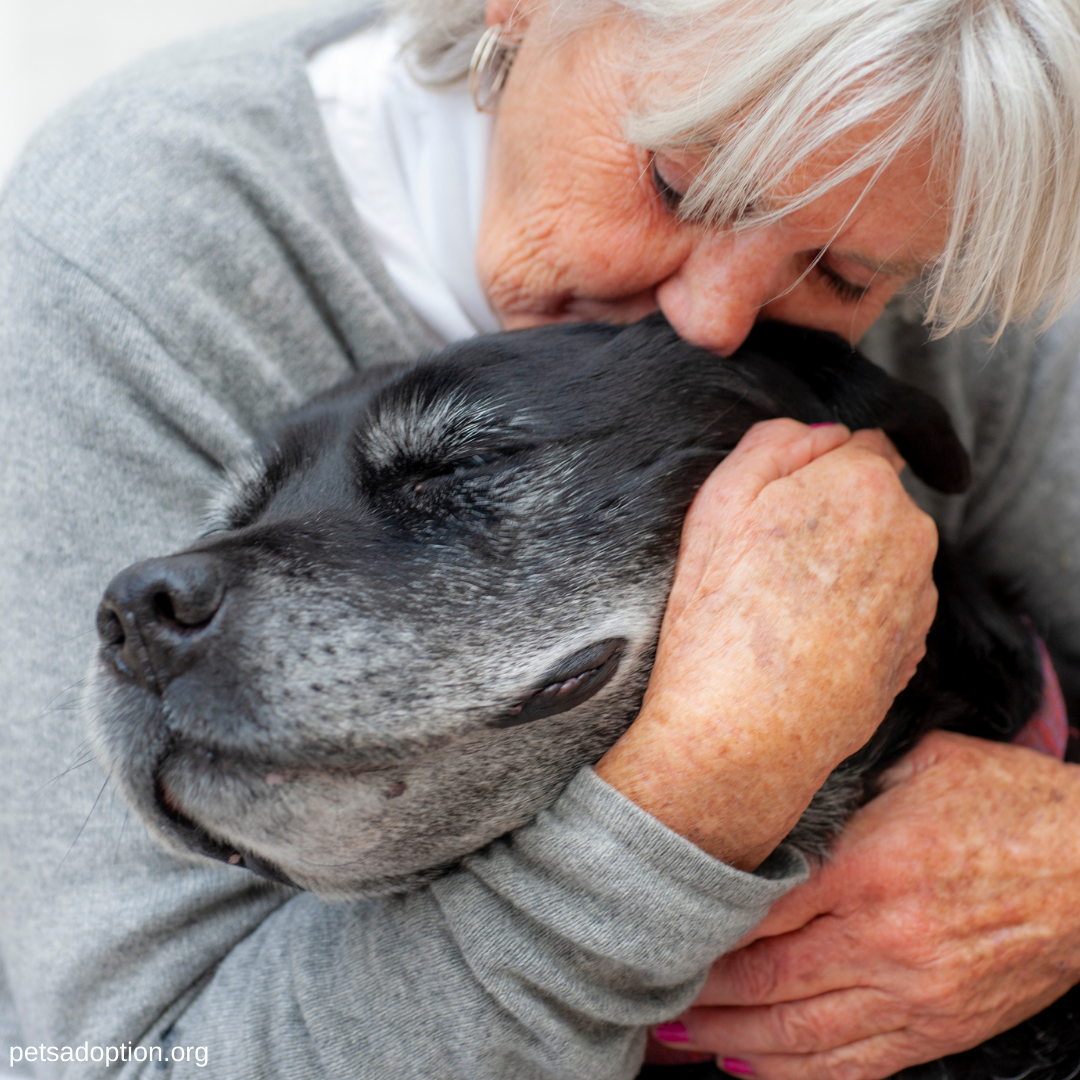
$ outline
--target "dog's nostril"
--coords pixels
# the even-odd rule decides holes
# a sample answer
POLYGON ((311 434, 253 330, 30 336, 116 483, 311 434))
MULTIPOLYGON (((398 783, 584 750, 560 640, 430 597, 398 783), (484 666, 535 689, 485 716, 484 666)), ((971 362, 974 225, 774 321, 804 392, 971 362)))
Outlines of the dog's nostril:
POLYGON ((104 646, 123 646, 126 637, 122 621, 114 610, 103 602, 98 609, 96 619, 96 625, 100 640, 104 646))
POLYGON ((160 619, 165 621, 178 622, 172 602, 171 598, 167 592, 158 592, 152 597, 151 606, 156 616, 160 619))
POLYGON ((191 595, 175 595, 167 591, 159 591, 152 596, 150 606, 159 622, 171 628, 179 631, 200 629, 210 621, 220 605, 221 597, 216 591, 191 595))

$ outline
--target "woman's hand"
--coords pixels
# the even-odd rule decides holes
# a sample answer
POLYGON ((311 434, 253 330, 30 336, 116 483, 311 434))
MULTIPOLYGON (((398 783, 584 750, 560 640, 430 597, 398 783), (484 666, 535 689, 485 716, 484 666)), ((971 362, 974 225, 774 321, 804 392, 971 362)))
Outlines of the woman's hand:
POLYGON ((660 820, 718 858, 747 870, 758 865, 787 833, 833 767, 867 741, 920 661, 937 603, 931 575, 936 546, 935 525, 914 504, 897 479, 903 461, 882 433, 777 420, 755 425, 702 487, 686 518, 675 578, 660 635, 657 658, 639 718, 596 767, 599 775, 660 820))
POLYGON ((779 901, 746 946, 716 962, 696 1007, 681 1018, 692 1040, 678 1047, 714 1050, 737 1075, 742 1061, 762 1080, 877 1080, 908 1066, 969 1048, 1037 1013, 1080 979, 1080 769, 1025 749, 935 731, 888 775, 885 792, 853 817, 832 858, 812 879, 779 901))

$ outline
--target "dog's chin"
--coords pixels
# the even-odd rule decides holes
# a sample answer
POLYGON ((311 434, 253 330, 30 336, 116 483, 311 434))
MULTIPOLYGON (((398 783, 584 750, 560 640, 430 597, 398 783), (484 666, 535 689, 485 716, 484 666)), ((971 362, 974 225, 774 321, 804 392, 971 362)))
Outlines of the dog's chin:
POLYGON ((551 803, 580 764, 572 755, 562 764, 530 757, 524 728, 468 735, 425 755, 388 766, 336 766, 272 763, 225 758, 194 744, 173 744, 153 772, 155 815, 173 841, 180 840, 191 851, 249 869, 278 883, 292 885, 331 899, 405 891, 422 886, 442 874, 467 855, 526 822, 551 803), (525 763, 508 785, 506 742, 520 741, 525 763))
POLYGON ((369 770, 283 768, 236 761, 197 762, 197 751, 192 748, 171 753, 157 774, 155 800, 173 841, 180 840, 189 851, 249 869, 268 880, 313 892, 328 900, 406 891, 422 886, 449 870, 459 859, 527 820, 528 807, 490 808, 482 814, 483 824, 463 836, 459 817, 453 833, 439 834, 436 828, 418 832, 418 820, 428 815, 434 791, 409 799, 409 785, 423 767, 369 770))
MULTIPOLYGON (((464 851, 449 858, 445 864, 402 872, 401 868, 382 867, 378 852, 369 859, 357 858, 344 861, 332 857, 323 863, 322 838, 300 827, 297 833, 269 839, 250 839, 229 828, 224 836, 199 823, 185 808, 166 781, 158 781, 156 799, 168 827, 152 829, 159 840, 184 855, 209 858, 251 871, 257 876, 275 884, 311 892, 328 901, 341 901, 361 897, 405 892, 419 889, 452 868, 464 851)), ((269 815, 273 808, 252 804, 252 814, 269 815)), ((320 785, 295 781, 302 799, 304 787, 320 785)), ((210 811, 208 818, 213 821, 218 815, 210 811)))

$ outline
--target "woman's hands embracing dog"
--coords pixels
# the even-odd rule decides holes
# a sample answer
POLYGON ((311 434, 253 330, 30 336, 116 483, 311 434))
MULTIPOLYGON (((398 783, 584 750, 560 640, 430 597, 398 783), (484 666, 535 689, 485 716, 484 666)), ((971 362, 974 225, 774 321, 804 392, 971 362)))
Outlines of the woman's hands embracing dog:
POLYGON ((598 773, 661 820, 719 858, 743 868, 754 868, 787 834, 829 772, 868 740, 920 662, 938 598, 931 574, 938 541, 933 523, 911 500, 897 478, 904 463, 885 435, 874 431, 851 432, 842 425, 807 427, 791 419, 756 424, 702 486, 685 520, 675 579, 661 631, 656 661, 639 719, 597 766, 598 773))
MULTIPOLYGON (((1080 812, 1080 769, 1026 749, 937 730, 883 777, 884 793, 857 812, 837 842, 832 859, 817 868, 811 880, 779 901, 740 949, 716 962, 694 1008, 682 1019, 695 1045, 748 1061, 762 1080, 815 1080, 840 1076, 868 1080, 889 1076, 903 1063, 958 1053, 1016 1025, 1063 996, 1080 974, 1080 935, 1076 927, 1074 899, 1080 888, 1065 857, 1054 875, 1031 863, 1031 851, 1077 844, 1074 825, 1080 812), (1037 846, 1018 841, 1038 837, 1037 846)), ((971 1075, 989 1075, 975 1063, 971 1075)))

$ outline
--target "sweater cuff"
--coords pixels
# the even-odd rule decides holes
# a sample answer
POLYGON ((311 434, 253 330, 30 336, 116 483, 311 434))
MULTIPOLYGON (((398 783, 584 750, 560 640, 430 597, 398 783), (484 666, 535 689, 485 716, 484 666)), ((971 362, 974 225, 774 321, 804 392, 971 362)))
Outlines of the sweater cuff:
POLYGON ((645 985, 670 985, 696 978, 716 957, 729 950, 764 917, 773 902, 808 876, 806 860, 793 849, 780 846, 755 873, 747 873, 718 861, 658 821, 596 775, 590 767, 581 770, 553 806, 508 839, 467 860, 467 866, 510 903, 539 921, 552 933, 593 954, 637 972, 645 985))
POLYGON ((578 773, 556 805, 568 801, 603 823, 606 830, 637 851, 639 857, 645 857, 659 869, 688 882, 699 881, 705 889, 711 884, 717 893, 724 892, 730 902, 751 907, 769 905, 809 875, 808 864, 798 850, 782 844, 754 872, 744 872, 714 858, 648 813, 598 776, 590 766, 578 773))

